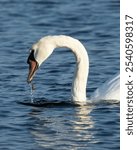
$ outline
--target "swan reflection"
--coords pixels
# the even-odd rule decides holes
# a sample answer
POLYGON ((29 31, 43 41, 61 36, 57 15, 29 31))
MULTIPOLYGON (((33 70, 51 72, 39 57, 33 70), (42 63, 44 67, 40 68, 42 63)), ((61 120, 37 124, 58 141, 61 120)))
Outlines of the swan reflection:
POLYGON ((31 117, 32 118, 34 122, 32 127, 30 131, 36 143, 40 146, 45 148, 49 148, 61 149, 66 148, 70 149, 75 150, 78 148, 88 145, 89 145, 95 142, 94 135, 92 135, 92 131, 94 127, 94 123, 91 114, 91 112, 93 108, 92 106, 84 106, 80 107, 60 108, 59 107, 55 108, 46 108, 47 110, 46 112, 44 107, 44 111, 34 110, 30 113, 31 117))

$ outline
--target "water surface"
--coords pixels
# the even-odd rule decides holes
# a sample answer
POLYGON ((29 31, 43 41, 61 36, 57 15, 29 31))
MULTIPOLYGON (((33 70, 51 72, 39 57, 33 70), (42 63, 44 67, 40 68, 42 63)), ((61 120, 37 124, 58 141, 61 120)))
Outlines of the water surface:
POLYGON ((30 47, 35 42, 42 37, 48 35, 54 35, 63 34, 71 36, 80 40, 85 46, 89 55, 90 63, 90 69, 87 88, 87 96, 90 97, 93 91, 119 70, 119 0, 79 0, 75 1, 53 0, 24 0, 20 1, 16 0, 0 0, 0 42, 1 46, 0 55, 0 131, 0 149, 5 150, 79 150, 119 150, 119 104, 115 103, 101 102, 78 107, 74 105, 69 105, 65 102, 69 102, 70 96, 71 85, 75 64, 75 60, 73 54, 67 49, 57 49, 52 56, 41 67, 37 73, 34 81, 35 87, 34 98, 35 100, 62 101, 66 103, 63 105, 55 105, 48 107, 35 107, 22 105, 16 102, 31 100, 30 89, 26 82, 28 70, 28 66, 26 62, 30 47))

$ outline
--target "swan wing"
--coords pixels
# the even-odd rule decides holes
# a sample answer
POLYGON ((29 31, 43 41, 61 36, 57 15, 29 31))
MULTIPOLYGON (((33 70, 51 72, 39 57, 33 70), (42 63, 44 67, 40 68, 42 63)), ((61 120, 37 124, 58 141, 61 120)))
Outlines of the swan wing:
POLYGON ((96 101, 99 100, 118 100, 119 102, 120 98, 120 75, 118 72, 117 74, 112 77, 112 78, 107 81, 101 86, 95 90, 91 98, 94 102, 95 99, 96 101))

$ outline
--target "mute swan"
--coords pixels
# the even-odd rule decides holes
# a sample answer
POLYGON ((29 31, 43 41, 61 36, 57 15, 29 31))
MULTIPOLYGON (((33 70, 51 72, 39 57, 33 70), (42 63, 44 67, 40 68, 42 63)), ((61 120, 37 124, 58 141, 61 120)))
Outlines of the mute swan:
MULTIPOLYGON (((40 66, 52 53, 55 48, 61 47, 65 47, 70 49, 74 53, 76 60, 76 67, 73 81, 72 85, 71 94, 71 99, 75 102, 86 102, 86 88, 88 75, 89 69, 89 60, 87 52, 85 48, 80 41, 69 36, 61 35, 57 35, 59 36, 48 36, 41 38, 38 42, 33 45, 30 51, 30 54, 28 58, 27 62, 29 65, 29 72, 28 76, 27 81, 29 84, 31 82, 34 76, 36 71, 40 66)), ((108 99, 119 99, 119 77, 118 74, 115 78, 105 83, 106 85, 107 86, 104 85, 98 89, 94 92, 92 98, 95 99, 108 99)))

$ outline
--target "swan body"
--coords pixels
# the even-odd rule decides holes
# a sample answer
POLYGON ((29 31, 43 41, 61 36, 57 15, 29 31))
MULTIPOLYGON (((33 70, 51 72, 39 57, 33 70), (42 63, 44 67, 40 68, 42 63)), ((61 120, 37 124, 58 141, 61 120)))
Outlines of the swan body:
MULTIPOLYGON (((75 102, 86 102, 86 89, 87 81, 89 70, 89 60, 87 52, 85 48, 80 41, 69 36, 61 35, 57 35, 59 36, 47 36, 42 38, 32 46, 30 54, 28 58, 28 62, 30 66, 29 69, 28 82, 31 82, 35 73, 37 69, 52 53, 55 48, 64 47, 68 48, 74 53, 76 60, 76 67, 73 80, 71 92, 71 99, 75 102)), ((98 93, 103 92, 104 88, 103 85, 102 87, 99 91, 95 91, 95 93, 98 93)), ((99 94, 93 94, 94 96, 94 98, 99 98, 99 94)), ((111 86, 110 85, 111 89, 113 89, 113 86, 110 82, 111 86)), ((115 97, 114 90, 113 92, 113 93, 115 97)), ((116 90, 118 87, 117 85, 116 90)), ((106 92, 108 92, 107 89, 106 92)))
POLYGON ((95 90, 91 97, 92 101, 97 101, 102 99, 103 100, 119 100, 120 98, 120 92, 119 88, 120 80, 120 76, 118 72, 117 74, 112 77, 112 78, 107 81, 101 86, 95 90))

